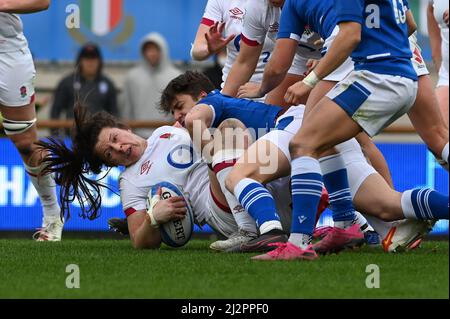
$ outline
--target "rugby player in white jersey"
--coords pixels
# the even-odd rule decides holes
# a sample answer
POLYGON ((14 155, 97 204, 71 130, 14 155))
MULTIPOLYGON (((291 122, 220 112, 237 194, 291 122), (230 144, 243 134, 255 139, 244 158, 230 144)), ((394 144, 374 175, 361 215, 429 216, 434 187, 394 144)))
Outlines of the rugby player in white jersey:
MULTIPOLYGON (((217 53, 226 47, 227 53, 227 59, 222 71, 223 75, 222 80, 223 80, 222 87, 225 82, 233 64, 237 57, 241 47, 241 34, 244 23, 244 17, 250 12, 246 8, 247 0, 208 0, 206 7, 191 50, 191 56, 194 60, 201 61, 205 60, 217 53)), ((251 81, 259 83, 262 79, 262 75, 266 64, 269 60, 273 46, 269 41, 263 45, 251 81)))
POLYGON ((449 110, 449 31, 449 3, 445 0, 430 0, 427 11, 428 29, 430 40, 433 60, 436 68, 439 72, 439 79, 437 84, 436 93, 443 116, 448 126, 449 110))
POLYGON ((50 5, 50 0, 26 0, 22 1, 0 0, 0 109, 3 119, 3 127, 6 134, 14 144, 19 152, 24 163, 25 168, 39 196, 43 210, 43 217, 42 228, 34 234, 33 238, 39 241, 60 241, 63 227, 63 223, 60 217, 60 208, 57 201, 55 182, 50 174, 42 175, 41 157, 36 156, 34 143, 37 139, 34 83, 35 69, 28 43, 23 33, 23 27, 21 19, 15 14, 31 13, 46 10, 50 5))
MULTIPOLYGON (((244 18, 244 24, 241 36, 241 42, 239 54, 233 64, 221 94, 232 96, 236 96, 240 86, 248 82, 255 71, 258 61, 263 49, 273 51, 279 29, 279 25, 281 10, 285 0, 247 0, 246 7, 247 9, 244 18)), ((321 58, 321 46, 316 45, 321 40, 319 35, 307 29, 300 39, 295 58, 291 67, 279 86, 272 91, 265 101, 267 103, 286 107, 291 106, 284 101, 284 95, 287 89, 296 82, 301 81, 308 70, 308 63, 311 58, 317 60, 321 58)), ((306 99, 301 102, 306 104, 306 99)))
MULTIPOLYGON (((193 210, 196 223, 201 226, 207 224, 220 235, 229 237, 238 232, 238 226, 229 209, 221 187, 213 175, 209 175, 208 167, 195 152, 189 134, 184 128, 165 126, 158 129, 146 140, 135 134, 106 111, 90 115, 86 109, 78 105, 74 111, 75 125, 72 134, 72 148, 67 147, 63 142, 52 138, 48 141, 41 141, 37 143, 40 149, 49 155, 45 157, 45 173, 56 172, 56 181, 61 187, 60 200, 67 220, 70 216, 69 204, 76 198, 81 204, 82 218, 95 219, 101 206, 100 187, 109 187, 84 175, 90 173, 99 174, 104 166, 110 167, 121 166, 125 167, 119 178, 120 193, 123 209, 127 217, 129 233, 134 248, 151 249, 160 247, 161 239, 158 225, 166 222, 184 217, 186 213, 186 203, 182 197, 175 197, 157 202, 150 215, 147 211, 146 204, 149 192, 152 186, 164 181, 172 183, 181 188, 193 210)), ((280 218, 289 218, 290 210, 287 200, 280 200, 280 218)), ((242 125, 237 121, 230 120, 222 123, 221 129, 233 128, 242 125)), ((285 187, 283 194, 289 194, 289 179, 279 187, 285 187)), ((290 225, 287 220, 284 225, 290 225)))

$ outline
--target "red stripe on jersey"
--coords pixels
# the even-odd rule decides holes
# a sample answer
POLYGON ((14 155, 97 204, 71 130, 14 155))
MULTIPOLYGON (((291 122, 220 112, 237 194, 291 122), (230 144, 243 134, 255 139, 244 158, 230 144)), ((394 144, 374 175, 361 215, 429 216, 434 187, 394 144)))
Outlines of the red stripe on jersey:
POLYGON ((257 41, 251 40, 247 38, 242 34, 241 35, 241 40, 246 44, 249 46, 255 47, 256 46, 260 45, 257 41))
POLYGON ((124 212, 127 217, 128 217, 136 212, 137 211, 133 208, 131 207, 127 209, 124 211, 124 212))
POLYGON ((203 17, 201 21, 201 24, 208 25, 206 26, 210 26, 214 25, 215 22, 214 21, 207 18, 203 17))
POLYGON ((28 175, 32 176, 33 177, 38 177, 38 175, 36 174, 31 173, 27 171, 26 171, 28 175))
POLYGON ((213 200, 216 205, 222 210, 227 213, 229 213, 231 214, 232 212, 228 206, 226 206, 220 202, 219 201, 214 194, 211 188, 210 187, 210 192, 213 200))
POLYGON ((216 174, 225 169, 229 167, 233 167, 236 164, 237 160, 238 159, 235 159, 230 162, 230 161, 223 162, 218 164, 214 166, 213 170, 216 174))

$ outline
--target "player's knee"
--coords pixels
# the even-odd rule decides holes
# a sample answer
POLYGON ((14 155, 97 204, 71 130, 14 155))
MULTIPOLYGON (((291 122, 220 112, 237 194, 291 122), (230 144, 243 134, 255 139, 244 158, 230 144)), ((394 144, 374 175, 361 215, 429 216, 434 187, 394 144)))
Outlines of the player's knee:
POLYGON ((34 151, 33 142, 30 140, 25 138, 25 139, 18 140, 14 142, 15 145, 17 149, 21 155, 27 157, 31 156, 34 151))
POLYGON ((399 219, 396 213, 395 214, 396 210, 395 204, 394 206, 389 199, 385 198, 384 200, 380 200, 376 202, 377 204, 373 206, 373 212, 375 216, 385 222, 389 222, 394 221, 399 219))
POLYGON ((289 146, 289 150, 292 157, 295 158, 302 156, 315 156, 313 155, 319 156, 319 155, 313 143, 312 143, 306 139, 302 138, 298 138, 300 139, 294 139, 290 142, 289 146))

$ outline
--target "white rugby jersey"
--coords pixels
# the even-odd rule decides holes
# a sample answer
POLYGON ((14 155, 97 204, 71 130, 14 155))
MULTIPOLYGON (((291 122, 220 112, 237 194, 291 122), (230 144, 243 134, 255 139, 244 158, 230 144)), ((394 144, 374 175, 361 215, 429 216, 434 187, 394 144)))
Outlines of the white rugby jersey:
POLYGON ((28 46, 28 43, 23 33, 23 25, 20 17, 15 14, 4 13, 0 12, 0 53, 11 52, 17 51, 24 48, 28 46))
MULTIPOLYGON (((240 49, 240 41, 245 17, 254 9, 248 10, 246 8, 246 4, 248 0, 208 0, 204 14, 201 23, 210 26, 217 22, 225 22, 224 36, 226 37, 232 34, 236 35, 235 39, 227 45, 227 58, 226 63, 223 69, 222 86, 223 87, 229 72, 237 56, 240 49)), ((268 61, 274 46, 269 41, 265 41, 262 52, 257 65, 255 72, 249 81, 261 83, 265 65, 268 61)))
POLYGON ((169 126, 165 126, 156 130, 147 140, 148 144, 147 148, 138 162, 126 168, 121 174, 119 178, 119 184, 122 204, 124 212, 127 216, 139 210, 145 210, 147 197, 152 186, 161 182, 169 182, 178 186, 187 196, 193 209, 196 221, 200 223, 204 221, 211 213, 203 196, 205 188, 209 191, 209 183, 208 170, 207 166, 193 149, 190 136, 186 130, 179 128, 169 126))
MULTIPOLYGON (((243 29, 242 32, 242 39, 247 45, 256 46, 264 42, 268 49, 272 52, 274 48, 278 32, 281 13, 281 8, 278 8, 271 5, 269 0, 247 0, 246 7, 248 8, 245 16, 243 29), (267 38, 272 41, 266 41, 267 38)), ((310 30, 306 30, 302 36, 297 49, 297 55, 307 59, 321 59, 320 49, 321 51, 321 46, 313 45, 316 41, 320 40, 320 36, 316 33, 310 30)))

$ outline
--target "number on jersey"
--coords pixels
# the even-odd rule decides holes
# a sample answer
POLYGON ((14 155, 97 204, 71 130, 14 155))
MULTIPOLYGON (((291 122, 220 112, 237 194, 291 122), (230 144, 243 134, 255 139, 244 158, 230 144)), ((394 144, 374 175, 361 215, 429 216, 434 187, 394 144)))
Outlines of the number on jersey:
MULTIPOLYGON (((371 4, 366 7, 366 12, 368 15, 366 19, 366 26, 370 29, 376 28, 380 28, 380 11, 381 11, 379 6, 375 4, 371 4)), ((406 13, 407 9, 404 4, 403 0, 391 0, 393 5, 394 14, 397 22, 397 24, 402 24, 406 23, 406 13)))

